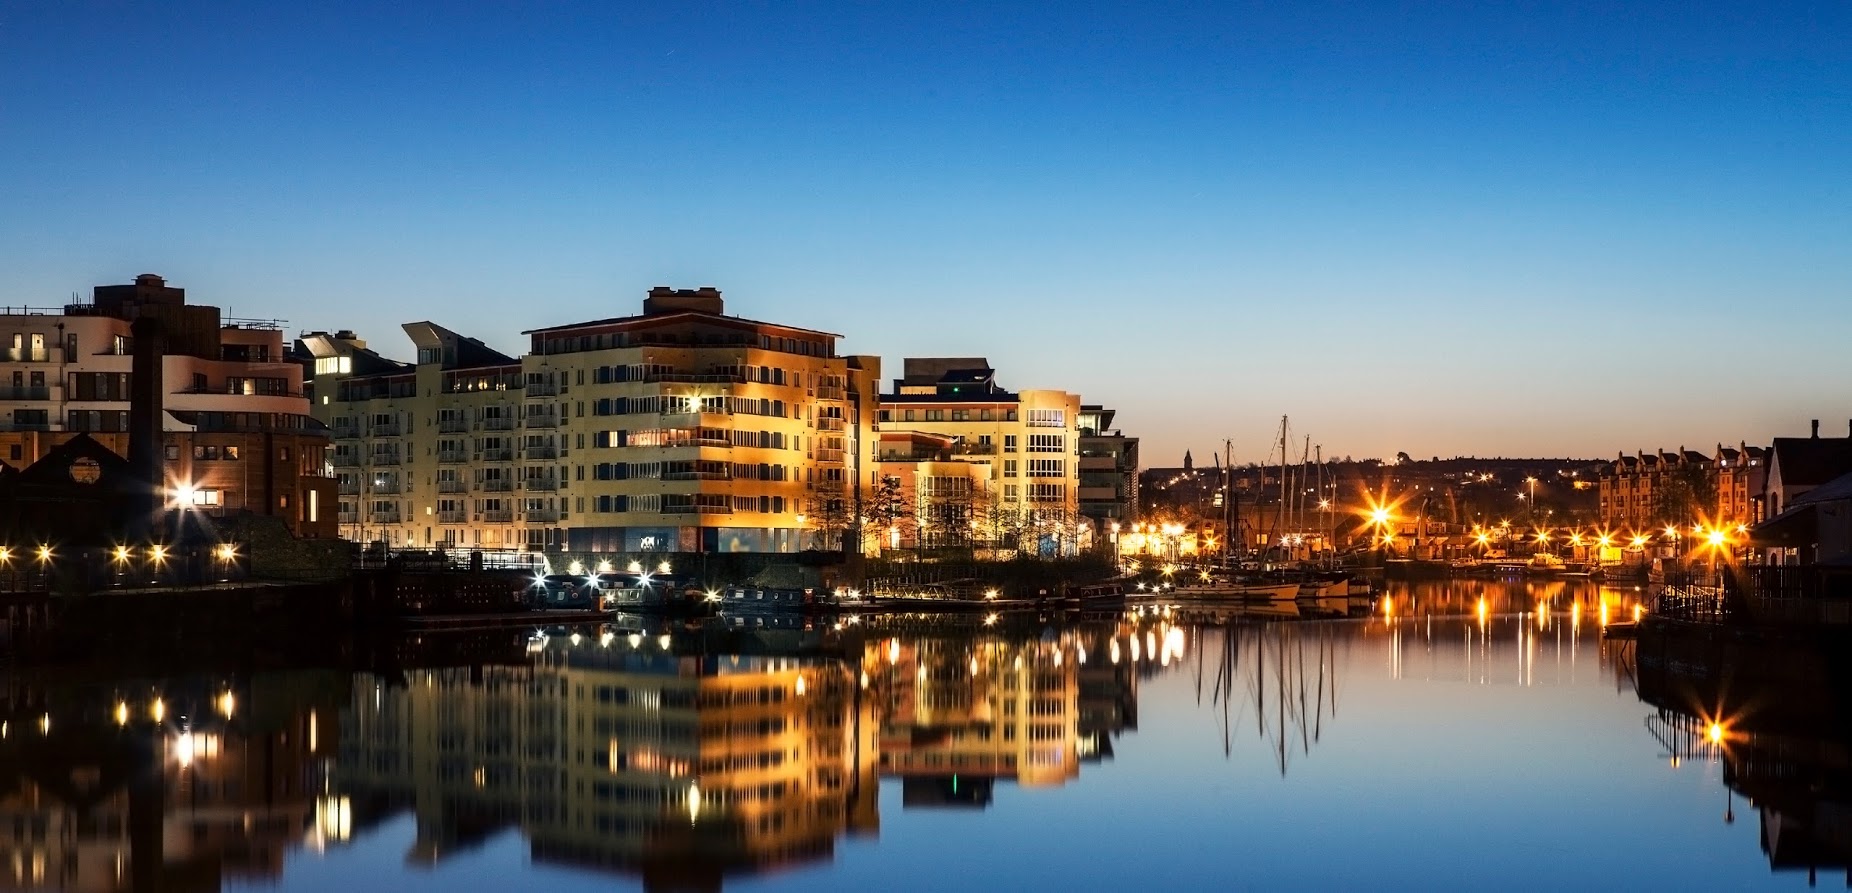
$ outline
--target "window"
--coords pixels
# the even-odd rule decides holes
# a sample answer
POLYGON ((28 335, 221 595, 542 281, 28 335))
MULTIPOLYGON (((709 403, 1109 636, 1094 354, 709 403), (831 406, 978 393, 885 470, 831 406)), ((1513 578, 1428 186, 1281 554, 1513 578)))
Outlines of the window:
POLYGON ((1058 434, 1029 434, 1028 452, 1037 453, 1059 453, 1064 451, 1063 436, 1058 434))
POLYGON ((925 411, 925 421, 944 421, 944 410, 940 409, 930 409, 925 411))
POLYGON ((1018 476, 1018 464, 1017 460, 1007 460, 1003 463, 1004 467, 1003 475, 1007 478, 1013 478, 1018 476))
POLYGON ((909 422, 917 420, 915 410, 909 409, 904 411, 904 420, 909 422))
POLYGON ((1030 459, 1028 465, 1028 476, 1033 478, 1046 477, 1064 477, 1064 460, 1058 459, 1030 459))
POLYGON ((1017 452, 1018 437, 1015 435, 1005 435, 1003 451, 1006 453, 1013 453, 1017 452))
POLYGON ((1030 409, 1028 413, 1027 424, 1032 427, 1064 427, 1064 420, 1065 414, 1063 410, 1055 409, 1030 409))

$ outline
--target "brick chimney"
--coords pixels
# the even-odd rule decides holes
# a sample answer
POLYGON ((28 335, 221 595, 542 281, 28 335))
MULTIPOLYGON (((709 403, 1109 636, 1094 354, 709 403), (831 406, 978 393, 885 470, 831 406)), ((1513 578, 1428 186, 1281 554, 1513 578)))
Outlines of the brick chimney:
POLYGON ((161 319, 144 315, 134 320, 131 326, 133 344, 129 423, 128 454, 134 489, 127 497, 126 516, 121 519, 126 534, 138 540, 146 539, 155 529, 165 504, 164 456, 165 450, 163 428, 164 405, 162 373, 162 358, 165 352, 165 333, 161 319))
POLYGON ((1813 419, 1811 422, 1811 437, 1814 439, 1819 439, 1820 423, 1819 419, 1813 419))

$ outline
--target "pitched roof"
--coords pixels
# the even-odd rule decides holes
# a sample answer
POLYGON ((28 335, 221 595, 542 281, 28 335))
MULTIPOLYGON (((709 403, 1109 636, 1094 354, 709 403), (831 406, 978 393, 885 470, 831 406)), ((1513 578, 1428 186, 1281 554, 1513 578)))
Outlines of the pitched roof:
POLYGON ((1775 438, 1773 446, 1773 464, 1779 468, 1781 482, 1786 486, 1819 486, 1852 471, 1852 438, 1775 438))

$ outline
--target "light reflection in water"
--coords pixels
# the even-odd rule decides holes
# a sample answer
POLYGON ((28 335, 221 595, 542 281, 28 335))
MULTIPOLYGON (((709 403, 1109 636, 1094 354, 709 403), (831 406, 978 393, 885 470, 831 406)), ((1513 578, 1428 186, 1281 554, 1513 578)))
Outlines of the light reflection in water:
MULTIPOLYGON (((279 791, 266 802, 216 801, 226 816, 261 810, 193 850, 231 861, 260 852, 283 890, 313 889, 286 866, 303 858, 343 859, 402 817, 417 827, 407 854, 414 865, 440 864, 505 832, 533 862, 704 885, 789 865, 807 869, 764 882, 801 886, 819 879, 843 836, 878 836, 883 849, 967 845, 1007 824, 1006 817, 966 811, 920 838, 913 822, 881 827, 912 810, 975 809, 1010 797, 1013 811, 1063 810, 1097 773, 1168 773, 1179 758, 1203 779, 1288 776, 1314 801, 1353 751, 1374 749, 1397 693, 1514 701, 1570 686, 1639 687, 1651 739, 1685 775, 1702 763, 1728 784, 1720 814, 1735 816, 1729 791, 1809 779, 1795 732, 1771 733, 1771 696, 1703 691, 1689 708, 1687 673, 1708 653, 1695 645, 1601 642, 1599 625, 1580 623, 1583 612, 1632 611, 1638 594, 1589 586, 1479 584, 1395 589, 1383 600, 1397 607, 1331 623, 1261 622, 1180 611, 1083 625, 902 627, 883 621, 753 639, 741 650, 679 629, 630 638, 589 627, 575 647, 569 634, 551 636, 531 658, 518 641, 505 659, 473 667, 432 666, 352 675, 335 692, 294 680, 253 690, 222 679, 101 689, 89 709, 41 696, 30 713, 12 716, 13 738, 144 733, 164 742, 169 789, 211 773, 249 772, 248 753, 281 754, 266 766, 279 791), (1162 689, 1171 695, 1141 705, 1157 732, 1140 737, 1141 696, 1162 689), (1036 787, 1077 788, 1053 799, 1036 787)), ((1804 812, 1760 803, 1765 820, 1793 829, 1804 812)), ((164 820, 185 828, 200 819, 176 795, 164 820)), ((94 863, 133 875, 135 861, 126 848, 94 863)), ((1744 666, 1783 666, 1780 655, 1743 654, 1744 666)), ((1395 769, 1418 780, 1433 768, 1407 763, 1395 769)), ((36 773, 37 778, 72 778, 69 766, 36 773)), ((1740 861, 1758 859, 1753 841, 1732 854, 1740 861)))

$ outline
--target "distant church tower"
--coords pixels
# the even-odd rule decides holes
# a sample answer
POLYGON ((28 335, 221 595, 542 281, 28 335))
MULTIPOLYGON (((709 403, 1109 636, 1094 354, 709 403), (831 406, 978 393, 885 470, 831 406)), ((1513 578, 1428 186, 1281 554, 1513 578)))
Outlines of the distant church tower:
POLYGON ((1193 470, 1193 460, 1190 451, 1186 450, 1183 467, 1185 471, 1189 471, 1193 470))

